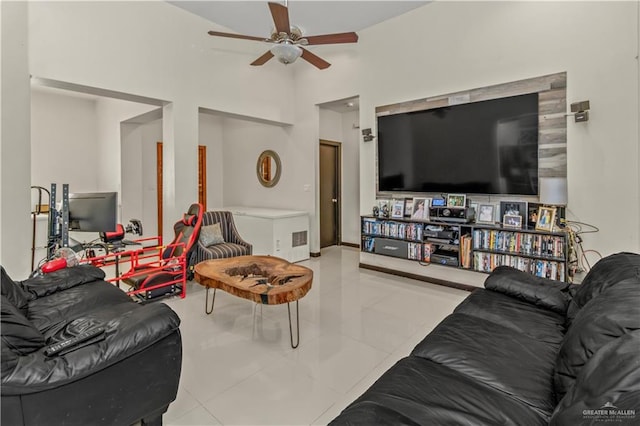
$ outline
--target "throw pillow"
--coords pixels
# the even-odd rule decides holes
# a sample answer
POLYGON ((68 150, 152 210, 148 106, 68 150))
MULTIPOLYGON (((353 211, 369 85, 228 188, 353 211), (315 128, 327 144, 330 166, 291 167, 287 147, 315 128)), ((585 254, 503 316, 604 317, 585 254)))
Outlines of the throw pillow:
POLYGON ((201 229, 199 238, 201 243, 206 247, 213 245, 220 244, 225 242, 222 233, 220 223, 216 223, 212 225, 203 226, 201 229))

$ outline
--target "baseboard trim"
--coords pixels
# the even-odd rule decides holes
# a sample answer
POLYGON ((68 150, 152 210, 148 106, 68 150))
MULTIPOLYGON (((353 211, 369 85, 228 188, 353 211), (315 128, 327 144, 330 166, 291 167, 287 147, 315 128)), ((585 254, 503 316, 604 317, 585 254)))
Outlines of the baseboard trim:
POLYGON ((437 278, 427 277, 420 275, 373 265, 365 264, 360 262, 359 267, 363 269, 367 269, 403 277, 422 281, 462 290, 472 292, 478 289, 479 287, 469 285, 437 278))
POLYGON ((321 255, 321 253, 319 252, 310 252, 310 257, 315 258, 320 257, 321 255))
POLYGON ((349 247, 358 248, 358 249, 360 248, 360 244, 357 243, 341 242, 341 245, 349 247))

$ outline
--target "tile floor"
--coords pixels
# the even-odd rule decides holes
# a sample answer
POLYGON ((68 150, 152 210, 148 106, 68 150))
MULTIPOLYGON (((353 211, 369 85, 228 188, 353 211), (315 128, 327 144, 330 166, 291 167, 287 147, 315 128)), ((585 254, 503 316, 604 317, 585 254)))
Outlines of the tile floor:
POLYGON ((164 417, 164 425, 321 425, 328 423, 399 359, 407 355, 413 347, 467 296, 467 292, 358 268, 359 253, 357 249, 342 246, 323 249, 321 257, 299 263, 314 270, 313 288, 300 302, 300 345, 296 350, 290 347, 286 305, 266 306, 257 304, 217 291, 214 314, 204 314, 205 290, 196 283, 189 283, 185 299, 174 298, 164 301, 180 315, 183 340, 183 360, 181 380, 177 398, 164 417))

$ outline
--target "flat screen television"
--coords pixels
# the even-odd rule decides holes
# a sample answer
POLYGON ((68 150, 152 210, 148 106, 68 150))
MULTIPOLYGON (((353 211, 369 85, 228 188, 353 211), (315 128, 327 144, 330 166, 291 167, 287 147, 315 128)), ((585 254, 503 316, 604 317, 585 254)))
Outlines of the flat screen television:
POLYGON ((377 122, 378 192, 418 192, 491 194, 538 195, 538 93, 522 95, 378 117, 377 122))
POLYGON ((69 194, 69 229, 74 231, 89 232, 112 232, 116 230, 117 214, 117 192, 98 192, 94 193, 73 193, 69 194))

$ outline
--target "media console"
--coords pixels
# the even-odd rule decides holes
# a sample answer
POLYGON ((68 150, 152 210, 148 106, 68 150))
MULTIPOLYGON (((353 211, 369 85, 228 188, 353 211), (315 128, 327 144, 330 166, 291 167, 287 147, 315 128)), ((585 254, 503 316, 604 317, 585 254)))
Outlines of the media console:
POLYGON ((423 221, 412 219, 384 219, 371 216, 361 216, 361 247, 360 266, 448 285, 467 287, 480 287, 484 279, 484 273, 489 273, 498 266, 507 265, 532 274, 561 281, 569 281, 568 254, 568 234, 564 232, 547 232, 475 223, 449 223, 441 221, 423 221))

